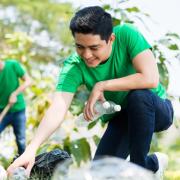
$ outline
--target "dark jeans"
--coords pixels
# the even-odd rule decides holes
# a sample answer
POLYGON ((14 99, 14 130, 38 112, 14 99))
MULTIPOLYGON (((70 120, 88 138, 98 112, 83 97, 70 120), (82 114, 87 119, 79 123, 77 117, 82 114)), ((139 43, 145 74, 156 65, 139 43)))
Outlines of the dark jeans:
POLYGON ((26 145, 26 138, 25 134, 26 126, 26 121, 25 110, 21 110, 21 111, 10 113, 12 112, 7 113, 7 114, 4 118, 0 124, 0 134, 8 125, 12 125, 14 133, 16 138, 16 142, 18 147, 18 151, 19 155, 23 153, 25 149, 26 145))
POLYGON ((155 172, 158 170, 159 166, 157 158, 154 154, 148 155, 152 138, 153 133, 165 130, 172 124, 173 120, 173 108, 171 103, 168 99, 164 100, 160 98, 155 94, 149 90, 133 90, 129 92, 127 99, 128 102, 126 108, 122 109, 109 123, 107 128, 99 144, 95 155, 95 159, 101 156, 106 155, 114 156, 126 159, 129 154, 130 156, 130 161, 155 172))

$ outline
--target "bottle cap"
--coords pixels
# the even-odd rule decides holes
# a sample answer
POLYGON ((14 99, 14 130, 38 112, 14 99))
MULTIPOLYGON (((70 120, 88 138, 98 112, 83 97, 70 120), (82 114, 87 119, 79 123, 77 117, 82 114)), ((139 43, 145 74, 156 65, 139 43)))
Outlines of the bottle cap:
POLYGON ((104 101, 106 102, 102 102, 104 103, 102 104, 105 109, 108 109, 110 107, 110 103, 108 101, 104 101))
POLYGON ((119 105, 115 105, 114 108, 115 111, 120 111, 121 110, 121 106, 119 105))

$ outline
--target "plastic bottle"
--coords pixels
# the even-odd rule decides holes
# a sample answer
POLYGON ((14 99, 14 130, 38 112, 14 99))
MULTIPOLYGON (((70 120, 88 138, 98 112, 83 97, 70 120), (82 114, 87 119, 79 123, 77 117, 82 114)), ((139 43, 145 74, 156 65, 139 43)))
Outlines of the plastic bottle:
POLYGON ((7 175, 6 171, 3 166, 0 165, 0 180, 6 180, 7 179, 7 175))
POLYGON ((28 176, 27 176, 25 168, 21 167, 16 168, 13 172, 13 173, 9 178, 9 180, 27 180, 28 178, 28 176))
POLYGON ((78 126, 86 126, 91 122, 94 120, 95 120, 104 115, 105 114, 111 114, 117 112, 121 110, 121 106, 111 101, 107 101, 103 102, 97 101, 94 106, 94 108, 96 112, 96 113, 93 118, 92 121, 87 121, 88 120, 84 119, 84 116, 82 112, 77 118, 75 124, 78 126))

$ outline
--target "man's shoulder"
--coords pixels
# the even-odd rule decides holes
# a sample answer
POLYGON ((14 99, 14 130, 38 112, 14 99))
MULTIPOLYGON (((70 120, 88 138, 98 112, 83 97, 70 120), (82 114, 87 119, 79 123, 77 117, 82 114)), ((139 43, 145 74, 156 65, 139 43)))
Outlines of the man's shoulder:
POLYGON ((18 60, 14 59, 7 59, 6 58, 5 63, 9 65, 19 64, 18 60))
POLYGON ((24 75, 25 71, 23 67, 19 61, 15 59, 9 59, 5 60, 5 67, 7 71, 9 71, 13 72, 11 71, 16 72, 21 72, 22 75, 23 73, 24 75))

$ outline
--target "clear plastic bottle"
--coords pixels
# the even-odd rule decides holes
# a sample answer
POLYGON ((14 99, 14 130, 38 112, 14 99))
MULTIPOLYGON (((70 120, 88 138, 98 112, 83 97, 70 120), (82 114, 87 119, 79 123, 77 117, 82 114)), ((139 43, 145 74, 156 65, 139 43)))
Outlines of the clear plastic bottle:
POLYGON ((94 108, 96 112, 95 116, 93 117, 92 121, 88 121, 85 119, 83 113, 80 114, 77 118, 75 122, 76 125, 79 126, 86 126, 91 122, 94 120, 95 120, 104 115, 105 114, 111 114, 117 112, 121 110, 121 106, 111 101, 104 101, 106 102, 97 101, 94 106, 95 106, 94 108))
POLYGON ((27 176, 25 168, 21 167, 16 168, 13 172, 13 173, 9 178, 9 180, 27 180, 28 178, 28 176, 27 176))

